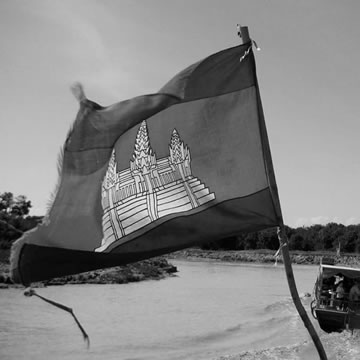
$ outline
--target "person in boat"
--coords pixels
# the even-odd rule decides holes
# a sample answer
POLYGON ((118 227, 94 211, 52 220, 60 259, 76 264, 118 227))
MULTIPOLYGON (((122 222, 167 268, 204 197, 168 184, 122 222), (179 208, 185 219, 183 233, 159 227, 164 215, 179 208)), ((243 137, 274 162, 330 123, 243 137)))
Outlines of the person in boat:
POLYGON ((335 286, 339 284, 340 282, 344 281, 345 278, 342 273, 337 273, 335 276, 335 286))
POLYGON ((344 297, 345 291, 344 286, 344 282, 342 281, 338 283, 336 289, 336 298, 339 299, 343 299, 344 297))
POLYGON ((343 306, 343 302, 345 294, 344 282, 342 281, 341 281, 337 284, 336 291, 336 305, 338 309, 341 309, 343 306))
POLYGON ((351 288, 349 294, 349 299, 351 308, 357 308, 359 307, 360 297, 360 280, 356 278, 355 282, 351 288))

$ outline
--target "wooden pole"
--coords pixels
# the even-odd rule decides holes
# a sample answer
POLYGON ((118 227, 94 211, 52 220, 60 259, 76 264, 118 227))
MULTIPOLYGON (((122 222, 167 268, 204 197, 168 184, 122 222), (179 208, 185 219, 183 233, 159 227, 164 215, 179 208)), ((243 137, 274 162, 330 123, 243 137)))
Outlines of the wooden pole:
POLYGON ((243 43, 246 43, 250 41, 250 38, 248 28, 247 26, 242 26, 238 24, 238 33, 239 37, 241 37, 243 43))
MULTIPOLYGON (((288 242, 283 224, 282 223, 278 230, 278 236, 280 244, 282 250, 283 260, 287 278, 289 289, 295 306, 300 316, 312 339, 319 354, 320 360, 327 360, 327 356, 324 349, 319 337, 301 302, 297 289, 290 258, 288 242)), ((242 42, 245 43, 251 41, 249 34, 248 27, 238 25, 238 35, 242 38, 242 42)))
POLYGON ((278 236, 280 244, 282 250, 283 260, 287 278, 289 288, 294 304, 300 316, 312 339, 318 352, 319 356, 321 360, 327 360, 327 356, 324 349, 320 339, 316 331, 303 306, 299 297, 293 272, 291 262, 289 251, 288 240, 285 232, 284 225, 278 228, 278 236))

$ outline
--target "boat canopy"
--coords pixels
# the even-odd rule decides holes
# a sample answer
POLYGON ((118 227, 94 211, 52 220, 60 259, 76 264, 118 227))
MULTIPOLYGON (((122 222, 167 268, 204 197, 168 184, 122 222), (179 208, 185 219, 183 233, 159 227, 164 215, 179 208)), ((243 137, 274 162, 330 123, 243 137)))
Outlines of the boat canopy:
POLYGON ((360 269, 358 268, 353 268, 340 266, 326 265, 321 265, 321 269, 320 274, 321 274, 323 278, 329 278, 336 275, 341 275, 351 279, 360 278, 360 269))

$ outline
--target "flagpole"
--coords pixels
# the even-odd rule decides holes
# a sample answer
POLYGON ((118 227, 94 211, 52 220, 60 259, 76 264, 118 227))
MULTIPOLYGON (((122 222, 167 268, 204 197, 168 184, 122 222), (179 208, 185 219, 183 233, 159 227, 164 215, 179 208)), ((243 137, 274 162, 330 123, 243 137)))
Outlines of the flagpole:
MULTIPOLYGON (((319 337, 301 302, 297 289, 295 280, 292 268, 291 260, 289 252, 288 240, 286 235, 284 225, 282 221, 278 230, 278 236, 282 252, 284 265, 286 273, 289 289, 295 306, 300 316, 312 339, 319 354, 320 360, 327 360, 327 356, 324 349, 319 337)), ((251 41, 249 34, 248 27, 246 26, 242 26, 238 24, 237 27, 238 32, 238 36, 241 37, 243 44, 251 41)))
POLYGON ((321 360, 327 360, 327 356, 323 346, 319 337, 301 302, 297 289, 295 280, 292 268, 291 260, 289 252, 288 239, 285 232, 284 224, 280 224, 282 225, 278 229, 278 236, 282 253, 284 265, 286 273, 288 284, 293 301, 296 308, 300 316, 312 339, 318 352, 319 356, 321 360))
POLYGON ((238 24, 237 23, 238 35, 242 40, 243 43, 246 43, 250 41, 250 38, 248 28, 247 26, 242 26, 238 24))

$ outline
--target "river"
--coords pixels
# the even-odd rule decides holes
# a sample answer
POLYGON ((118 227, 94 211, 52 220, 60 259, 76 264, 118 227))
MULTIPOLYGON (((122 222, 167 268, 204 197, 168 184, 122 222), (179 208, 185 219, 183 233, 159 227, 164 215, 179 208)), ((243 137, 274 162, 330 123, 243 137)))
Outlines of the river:
MULTIPOLYGON (((120 285, 67 285, 35 289, 39 294, 71 307, 90 336, 90 349, 86 348, 79 330, 70 315, 34 297, 26 298, 19 289, 0 289, 0 360, 34 359, 39 360, 56 359, 87 360, 149 360, 278 359, 318 359, 318 355, 309 335, 297 313, 290 297, 283 266, 244 264, 204 261, 171 261, 179 270, 176 276, 165 279, 120 285)), ((355 360, 360 358, 359 334, 346 332, 339 334, 327 334, 321 331, 314 319, 314 325, 320 335, 329 359, 355 360)), ((311 293, 317 273, 317 266, 293 265, 299 294, 311 293)), ((303 306, 309 311, 310 298, 302 295, 303 306)))

